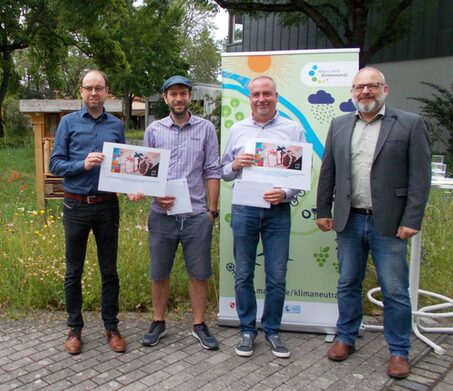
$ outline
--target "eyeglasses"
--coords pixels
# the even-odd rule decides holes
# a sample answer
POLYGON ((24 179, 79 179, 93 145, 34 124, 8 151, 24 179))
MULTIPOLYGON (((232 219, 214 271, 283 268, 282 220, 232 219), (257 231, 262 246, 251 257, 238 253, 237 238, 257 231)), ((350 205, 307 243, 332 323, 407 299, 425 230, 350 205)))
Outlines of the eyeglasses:
POLYGON ((352 89, 356 92, 362 92, 365 88, 366 87, 369 91, 373 91, 371 92, 378 90, 382 85, 383 87, 384 83, 368 83, 366 84, 357 84, 352 86, 352 89))
POLYGON ((105 87, 103 86, 94 86, 96 87, 88 86, 82 86, 82 89, 86 92, 92 93, 94 90, 97 93, 103 92, 105 89, 105 87))

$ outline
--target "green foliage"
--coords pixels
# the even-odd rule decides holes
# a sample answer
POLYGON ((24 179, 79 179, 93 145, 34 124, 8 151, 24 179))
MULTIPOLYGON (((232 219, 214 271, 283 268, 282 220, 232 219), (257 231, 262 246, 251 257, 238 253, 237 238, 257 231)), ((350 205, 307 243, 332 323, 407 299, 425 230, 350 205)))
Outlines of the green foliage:
POLYGON ((163 79, 175 73, 183 72, 187 67, 180 57, 181 35, 179 27, 183 17, 183 10, 176 6, 175 1, 146 1, 143 6, 132 9, 127 18, 122 21, 113 37, 124 51, 126 60, 129 65, 127 71, 123 73, 116 72, 112 76, 112 84, 118 86, 122 92, 129 92, 135 95, 150 95, 160 89, 163 79))
MULTIPOLYGON (((120 22, 117 29, 111 33, 111 37, 122 51, 126 65, 125 69, 113 68, 105 63, 104 69, 110 74, 112 91, 118 95, 122 95, 125 102, 125 115, 127 124, 129 121, 133 97, 151 95, 160 89, 163 80, 171 75, 179 73, 185 74, 188 66, 181 56, 182 39, 181 24, 184 14, 184 10, 178 6, 177 1, 148 1, 139 7, 131 7, 128 13, 120 22)), ((101 60, 97 61, 102 64, 101 60)))
POLYGON ((36 42, 42 37, 52 32, 54 28, 53 21, 53 16, 48 6, 48 0, 26 0, 19 2, 12 0, 4 0, 0 2, 0 54, 1 58, 0 65, 0 137, 4 137, 4 132, 2 114, 2 108, 5 97, 9 90, 17 89, 19 77, 15 71, 15 66, 13 60, 13 53, 18 50, 24 49, 36 42))
MULTIPOLYGON (((191 102, 190 109, 192 113, 199 116, 204 118, 213 123, 214 127, 215 127, 218 140, 220 140, 220 132, 221 108, 222 98, 220 94, 214 98, 210 97, 207 94, 204 99, 205 105, 213 105, 212 111, 208 114, 205 113, 203 107, 199 101, 194 102, 194 101, 191 102)), ((220 142, 219 145, 220 148, 220 142)))
POLYGON ((19 107, 19 101, 11 97, 5 99, 5 101, 3 106, 5 126, 5 134, 3 139, 0 139, 0 148, 23 147, 31 143, 33 133, 33 129, 30 122, 29 117, 20 112, 19 107))
MULTIPOLYGON (((453 274, 453 264, 451 261, 451 254, 453 254, 453 225, 451 219, 453 215, 453 191, 448 191, 440 189, 432 189, 426 210, 423 228, 422 260, 421 261, 421 279, 420 288, 440 293, 448 297, 453 297, 453 286, 451 283, 451 277, 453 274)), ((433 300, 427 300, 424 302, 433 303, 433 300)))
POLYGON ((115 34, 121 27, 124 20, 128 20, 132 7, 131 3, 126 0, 108 0, 102 1, 80 0, 75 2, 71 0, 55 0, 58 13, 57 19, 62 32, 67 34, 67 43, 75 45, 84 53, 94 59, 97 65, 108 73, 115 72, 128 71, 129 68, 124 51, 120 44, 115 38, 115 34))
POLYGON ((161 119, 165 117, 169 114, 169 111, 168 107, 163 98, 159 98, 159 100, 158 101, 154 103, 153 111, 156 118, 157 119, 161 119))
POLYGON ((30 47, 22 51, 15 53, 16 72, 21 76, 21 82, 17 90, 17 95, 20 95, 22 99, 79 99, 80 76, 85 69, 89 69, 96 68, 94 61, 75 46, 71 46, 66 49, 65 56, 60 59, 60 63, 52 70, 53 74, 48 77, 49 68, 48 70, 42 60, 43 55, 39 49, 34 47, 30 47), (54 79, 51 88, 48 78, 54 79))
POLYGON ((184 19, 182 23, 183 33, 185 39, 192 39, 199 35, 203 30, 207 28, 211 30, 214 28, 213 19, 219 8, 213 3, 208 0, 195 0, 193 1, 177 0, 181 8, 184 9, 184 19))
POLYGON ((18 138, 12 137, 13 138, 8 137, 4 137, 0 138, 0 150, 5 149, 10 149, 25 148, 29 147, 33 145, 33 140, 32 136, 27 136, 25 137, 18 138))
MULTIPOLYGON (((422 248, 419 285, 420 289, 438 293, 448 297, 453 297, 453 286, 451 283, 451 277, 453 274, 453 262, 451 262, 451 254, 453 254, 453 220, 449 217, 453 215, 453 191, 449 191, 438 189, 432 189, 426 209, 423 225, 422 248)), ((375 268, 370 258, 368 262, 368 268, 367 275, 364 282, 364 296, 369 289, 379 286, 375 268)), ((419 302, 419 307, 436 304, 440 303, 437 299, 430 297, 420 295, 419 302)), ((369 314, 381 313, 381 310, 374 306, 367 300, 365 300, 365 312, 369 314)), ((408 260, 410 252, 408 248, 408 260)))
POLYGON ((213 21, 217 8, 215 4, 207 1, 194 1, 190 2, 184 1, 180 1, 182 7, 185 11, 185 15, 182 26, 183 30, 184 42, 182 50, 182 55, 189 65, 188 74, 193 82, 212 83, 217 83, 220 70, 220 43, 214 40, 212 32, 214 28, 213 21))
MULTIPOLYGON (((210 32, 213 27, 210 19, 215 13, 218 7, 206 0, 187 2, 180 0, 146 0, 136 6, 131 0, 27 0, 20 2, 6 0, 0 3, 0 19, 5 27, 0 29, 0 52, 4 55, 0 64, 0 110, 7 92, 25 98, 78 98, 79 77, 84 69, 99 68, 109 74, 111 94, 124 98, 126 123, 130 122, 132 101, 135 96, 149 96, 160 90, 163 79, 175 74, 187 74, 196 82, 215 82, 219 71, 220 57, 219 49, 210 32)), ((0 139, 3 134, 2 122, 0 122, 0 139)))
POLYGON ((432 94, 432 98, 422 98, 410 97, 409 99, 418 101, 423 104, 422 113, 427 120, 427 125, 433 145, 439 144, 443 147, 438 150, 434 148, 433 152, 439 154, 445 154, 445 160, 447 164, 447 168, 451 171, 453 170, 453 82, 449 90, 435 84, 426 82, 420 82, 432 88, 437 92, 432 94))
POLYGON ((187 50, 186 59, 190 67, 188 73, 193 82, 199 82, 211 84, 217 83, 220 72, 220 52, 219 47, 212 37, 209 29, 206 27, 195 37, 189 41, 189 44, 186 49, 187 50))
POLYGON ((220 129, 221 112, 222 106, 222 96, 220 95, 214 99, 214 107, 211 113, 210 119, 212 123, 213 122, 217 129, 220 129))
MULTIPOLYGON (((222 104, 222 97, 223 96, 219 95, 214 98, 213 98, 206 96, 205 99, 208 103, 213 104, 213 107, 211 113, 203 117, 205 117, 205 118, 213 123, 216 129, 217 133, 218 140, 220 140, 220 128, 222 104)), ((219 145, 220 147, 220 142, 219 145)))
POLYGON ((189 108, 192 113, 198 116, 203 116, 204 112, 204 110, 202 104, 198 101, 192 101, 189 108))
POLYGON ((143 139, 144 134, 144 130, 140 129, 127 129, 125 133, 127 141, 128 140, 138 140, 142 141, 143 139))
POLYGON ((51 30, 53 21, 49 20, 44 23, 44 19, 52 16, 48 1, 44 0, 24 0, 20 1, 12 0, 3 0, 0 4, 0 19, 2 22, 2 28, 0 29, 1 43, 1 52, 6 52, 27 47, 36 36, 38 34, 51 30))
MULTIPOLYGON (((8 91, 15 92, 19 86, 19 81, 22 76, 31 74, 35 76, 35 80, 39 80, 39 72, 46 74, 46 85, 42 89, 60 89, 61 80, 57 76, 58 66, 66 55, 66 38, 62 33, 58 21, 54 2, 47 0, 32 0, 18 1, 5 0, 0 3, 0 20, 5 23, 5 28, 0 29, 0 42, 9 44, 0 45, 4 60, 1 64, 1 80, 8 91), (19 60, 29 57, 30 63, 26 65, 19 60), (15 68, 10 68, 13 63, 15 68)), ((0 91, 0 105, 2 100, 0 91)))

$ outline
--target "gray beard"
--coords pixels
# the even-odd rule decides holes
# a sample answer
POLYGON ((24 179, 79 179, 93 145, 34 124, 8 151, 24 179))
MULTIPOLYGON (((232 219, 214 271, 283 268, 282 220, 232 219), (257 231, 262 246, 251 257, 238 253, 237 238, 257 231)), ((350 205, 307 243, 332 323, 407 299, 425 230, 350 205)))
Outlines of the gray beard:
POLYGON ((354 105, 355 105, 359 112, 367 114, 370 113, 374 113, 378 112, 384 103, 385 101, 385 97, 379 96, 374 98, 376 99, 375 100, 369 104, 365 104, 361 103, 357 100, 353 100, 354 105))

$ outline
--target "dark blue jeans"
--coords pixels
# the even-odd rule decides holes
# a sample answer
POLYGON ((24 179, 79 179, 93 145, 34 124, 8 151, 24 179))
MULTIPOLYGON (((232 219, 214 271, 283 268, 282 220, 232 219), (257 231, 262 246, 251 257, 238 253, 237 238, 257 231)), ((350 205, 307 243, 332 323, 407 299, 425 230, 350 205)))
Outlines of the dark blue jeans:
POLYGON ((408 269, 406 258, 406 248, 407 242, 396 237, 383 236, 378 233, 374 225, 373 216, 352 213, 344 230, 337 234, 338 244, 338 255, 340 270, 340 276, 338 284, 338 298, 339 318, 337 324, 337 331, 338 339, 350 345, 355 343, 363 316, 362 301, 362 284, 365 274, 369 251, 375 266, 383 297, 384 309, 384 335, 392 355, 399 355, 407 358, 410 348, 411 318, 411 305, 409 296, 408 269))
POLYGON ((282 203, 269 209, 249 206, 233 205, 232 210, 231 224, 234 240, 234 256, 236 263, 235 284, 236 306, 240 324, 241 332, 247 331, 256 334, 257 305, 254 284, 254 274, 256 262, 257 246, 261 235, 264 255, 265 283, 265 298, 261 324, 266 336, 277 334, 280 327, 286 291, 286 276, 289 251, 289 245, 291 222, 290 207, 289 203, 282 203))
POLYGON ((64 286, 65 292, 66 308, 68 315, 67 323, 69 327, 79 329, 83 328, 82 305, 82 293, 81 282, 88 238, 90 232, 92 229, 96 242, 98 259, 102 281, 102 318, 106 329, 110 330, 116 328, 118 323, 117 316, 118 312, 119 280, 117 272, 118 231, 119 225, 119 208, 117 199, 112 200, 92 205, 73 200, 65 199, 64 204, 63 219, 65 231, 66 259, 66 269, 64 286))

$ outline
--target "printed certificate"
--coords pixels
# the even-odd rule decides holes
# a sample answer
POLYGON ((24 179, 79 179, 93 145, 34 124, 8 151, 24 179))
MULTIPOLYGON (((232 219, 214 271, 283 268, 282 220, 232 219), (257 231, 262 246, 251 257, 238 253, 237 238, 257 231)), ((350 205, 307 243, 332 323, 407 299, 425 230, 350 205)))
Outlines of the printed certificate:
POLYGON ((167 182, 166 195, 175 197, 174 204, 171 209, 167 210, 167 215, 172 215, 190 213, 192 212, 192 209, 190 197, 187 180, 186 178, 171 180, 167 182))
POLYGON ((169 150, 150 148, 140 146, 105 142, 104 141, 103 150, 105 157, 100 169, 99 190, 106 191, 126 193, 131 193, 142 192, 146 195, 153 196, 164 196, 166 192, 166 186, 170 154, 169 150))
POLYGON ((242 175, 242 181, 272 183, 274 187, 283 187, 302 190, 310 190, 311 180, 312 158, 312 144, 306 143, 268 139, 254 139, 246 143, 244 151, 255 154, 256 161, 254 166, 243 168, 242 175))
POLYGON ((271 205, 270 202, 264 200, 264 193, 273 189, 273 183, 253 182, 249 182, 238 179, 236 179, 234 183, 232 200, 232 204, 243 205, 266 208, 270 208, 271 205))

